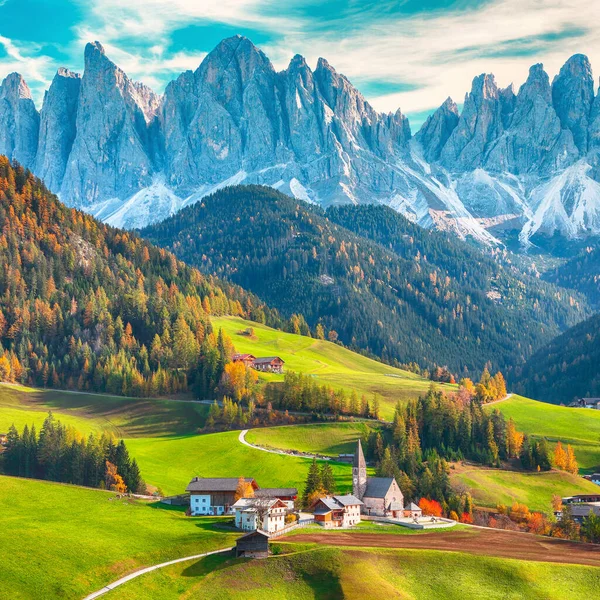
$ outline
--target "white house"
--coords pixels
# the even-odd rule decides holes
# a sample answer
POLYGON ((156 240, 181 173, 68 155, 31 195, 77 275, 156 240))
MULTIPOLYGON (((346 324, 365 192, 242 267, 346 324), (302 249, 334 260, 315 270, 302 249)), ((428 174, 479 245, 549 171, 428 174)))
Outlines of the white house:
MULTIPOLYGON (((192 516, 211 515, 218 515, 231 514, 239 481, 239 478, 208 478, 194 477, 188 485, 186 490, 190 495, 190 511, 192 516)), ((250 485, 256 490, 258 486, 253 478, 245 478, 245 482, 250 485)))
POLYGON ((260 498, 242 498, 233 504, 232 508, 235 513, 235 524, 237 528, 246 531, 251 531, 259 529, 268 533, 273 533, 282 529, 285 527, 285 518, 288 508, 285 502, 276 498, 260 498), (262 514, 262 526, 259 522, 262 514))
POLYGON ((361 508, 363 504, 359 499, 350 494, 342 496, 329 496, 318 499, 312 506, 316 522, 327 528, 338 527, 349 527, 358 524, 361 520, 361 508))

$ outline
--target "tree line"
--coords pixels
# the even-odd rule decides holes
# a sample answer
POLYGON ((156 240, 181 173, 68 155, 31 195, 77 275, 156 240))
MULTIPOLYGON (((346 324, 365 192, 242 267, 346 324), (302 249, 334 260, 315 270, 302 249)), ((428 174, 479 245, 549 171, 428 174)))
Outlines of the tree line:
POLYGON ((121 493, 128 492, 146 494, 146 485, 143 480, 136 460, 130 458, 128 450, 123 440, 116 441, 113 437, 104 433, 99 436, 90 434, 87 438, 72 427, 64 425, 49 412, 38 434, 34 424, 30 427, 26 425, 20 433, 13 424, 8 431, 6 445, 0 461, 3 472, 8 475, 53 481, 111 490, 121 493))

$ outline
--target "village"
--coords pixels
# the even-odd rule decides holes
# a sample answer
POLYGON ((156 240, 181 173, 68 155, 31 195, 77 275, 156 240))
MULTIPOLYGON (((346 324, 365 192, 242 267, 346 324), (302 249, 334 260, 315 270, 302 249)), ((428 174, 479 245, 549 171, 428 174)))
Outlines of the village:
POLYGON ((314 524, 326 529, 355 527, 363 520, 377 521, 417 529, 445 528, 454 526, 456 522, 450 519, 440 517, 424 516, 421 508, 412 502, 405 504, 403 493, 394 477, 369 477, 361 442, 357 440, 356 453, 352 457, 352 494, 336 495, 321 495, 313 499, 308 506, 300 507, 298 503, 299 496, 297 488, 261 488, 253 477, 228 478, 194 477, 186 487, 186 494, 163 500, 170 503, 189 503, 188 515, 193 516, 231 516, 234 528, 245 534, 237 540, 236 555, 255 558, 267 557, 269 552, 269 540, 291 531, 296 528, 314 524))

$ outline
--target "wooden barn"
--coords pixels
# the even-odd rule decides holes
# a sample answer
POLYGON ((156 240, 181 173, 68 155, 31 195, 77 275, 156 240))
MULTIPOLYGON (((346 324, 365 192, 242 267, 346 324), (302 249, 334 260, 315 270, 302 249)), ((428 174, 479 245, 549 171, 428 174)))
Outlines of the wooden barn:
POLYGON ((269 536, 267 533, 260 530, 256 530, 246 534, 238 539, 236 545, 236 557, 259 558, 267 558, 269 553, 269 548, 268 544, 269 540, 269 536))
POLYGON ((274 356, 276 357, 268 357, 256 358, 253 362, 252 367, 257 370, 262 372, 283 373, 283 369, 284 361, 280 357, 274 356))

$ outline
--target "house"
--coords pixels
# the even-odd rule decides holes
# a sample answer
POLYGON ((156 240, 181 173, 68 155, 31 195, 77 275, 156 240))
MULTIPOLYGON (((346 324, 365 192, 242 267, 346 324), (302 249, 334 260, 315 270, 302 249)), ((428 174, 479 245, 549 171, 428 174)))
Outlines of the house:
POLYGON ((242 498, 238 500, 233 504, 232 508, 235 513, 235 524, 237 528, 246 531, 261 530, 268 533, 273 533, 282 529, 285 527, 285 517, 288 511, 287 504, 278 498, 260 497, 254 498, 242 498))
POLYGON ((600 410, 600 398, 582 398, 581 401, 586 408, 596 409, 600 410))
POLYGON ((586 516, 587 518, 593 512, 596 516, 600 517, 600 503, 579 503, 571 505, 571 515, 573 520, 581 524, 586 516))
POLYGON ((590 481, 595 484, 600 485, 600 473, 595 473, 591 475, 590 476, 590 481))
POLYGON ((257 359, 254 355, 250 354, 234 354, 232 359, 234 363, 237 362, 242 362, 247 368, 251 368, 253 366, 253 362, 257 359))
POLYGON ((268 544, 269 536, 265 531, 257 530, 246 534, 239 538, 236 543, 236 557, 257 558, 267 558, 269 550, 268 544))
MULTIPOLYGON (((190 510, 192 516, 205 515, 216 515, 231 514, 231 508, 235 502, 235 496, 239 481, 239 478, 210 478, 194 477, 188 485, 186 490, 190 495, 190 510)), ((245 482, 251 485, 256 491, 259 487, 253 478, 245 478, 245 482)))
POLYGON ((289 512, 294 510, 296 501, 298 496, 298 490, 295 488, 260 488, 254 493, 255 497, 268 497, 280 500, 285 503, 288 511, 289 512))
POLYGON ((419 506, 412 502, 408 506, 404 508, 403 513, 403 517, 406 518, 418 519, 422 517, 422 510, 419 506))
POLYGON ((353 483, 353 495, 362 501, 363 505, 362 510, 364 514, 375 516, 386 516, 398 518, 403 516, 404 506, 404 497, 395 479, 382 477, 367 477, 366 463, 363 452, 360 438, 357 443, 357 448, 354 458, 352 471, 353 483))
POLYGON ((568 505, 583 503, 593 503, 600 502, 600 493, 598 494, 583 494, 567 497, 562 497, 562 504, 570 504, 568 505))
POLYGON ((358 524, 361 519, 361 508, 363 504, 359 499, 352 495, 345 495, 343 496, 327 496, 316 500, 311 509, 314 514, 315 522, 327 528, 340 527, 349 527, 358 524))
POLYGON ((284 361, 276 356, 272 357, 257 358, 253 361, 252 366, 255 370, 266 372, 279 373, 279 374, 283 373, 283 369, 284 361))

